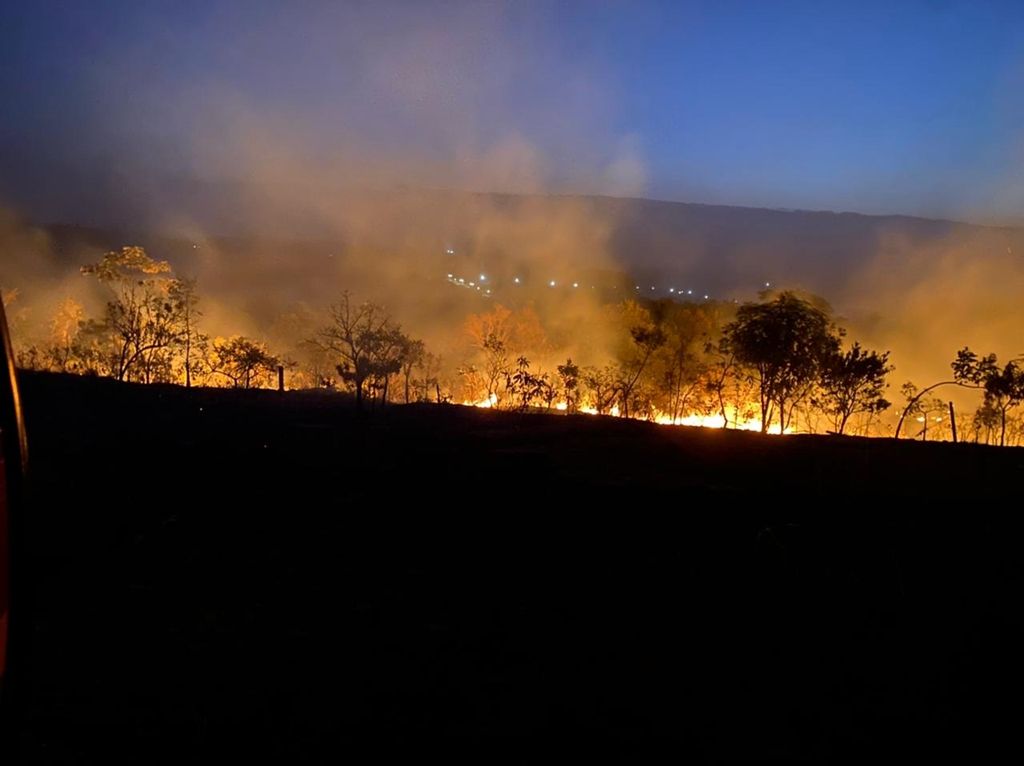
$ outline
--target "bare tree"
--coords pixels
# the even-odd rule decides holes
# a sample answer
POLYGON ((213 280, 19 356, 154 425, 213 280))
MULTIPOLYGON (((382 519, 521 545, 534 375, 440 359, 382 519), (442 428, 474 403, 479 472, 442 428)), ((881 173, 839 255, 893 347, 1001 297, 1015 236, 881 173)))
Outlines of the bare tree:
POLYGON ((655 351, 665 343, 665 334, 660 328, 635 325, 629 331, 634 347, 634 354, 627 360, 622 363, 618 380, 618 391, 623 416, 630 417, 630 406, 633 401, 634 390, 655 351))
POLYGON ((318 341, 326 349, 335 354, 340 361, 337 370, 343 381, 351 385, 355 392, 357 406, 362 408, 367 382, 396 373, 402 367, 397 354, 401 332, 384 308, 369 301, 355 305, 347 291, 342 294, 341 300, 330 308, 331 324, 321 330, 318 335, 318 341))
POLYGON ((411 402, 412 390, 412 376, 415 369, 421 366, 426 355, 425 345, 422 340, 415 340, 405 337, 401 357, 401 371, 403 376, 404 390, 404 401, 407 405, 411 402))
POLYGON ((182 364, 186 387, 191 387, 193 374, 198 368, 197 358, 201 358, 194 354, 196 347, 205 344, 208 338, 197 330, 197 320, 202 314, 198 307, 199 299, 196 279, 176 279, 169 284, 168 297, 175 312, 180 326, 179 341, 183 355, 182 364))

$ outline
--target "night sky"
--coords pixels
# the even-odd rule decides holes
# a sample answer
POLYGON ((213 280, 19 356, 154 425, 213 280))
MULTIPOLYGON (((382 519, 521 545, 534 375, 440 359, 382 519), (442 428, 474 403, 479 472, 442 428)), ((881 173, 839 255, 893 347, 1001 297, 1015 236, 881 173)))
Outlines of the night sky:
POLYGON ((352 166, 355 181, 501 191, 581 192, 728 204, 944 216, 974 220, 1020 221, 1024 208, 1024 2, 592 2, 452 3, 336 2, 7 2, 0 8, 0 205, 19 206, 40 217, 73 216, 90 191, 137 178, 244 182, 253 163, 277 152, 313 165, 352 166))

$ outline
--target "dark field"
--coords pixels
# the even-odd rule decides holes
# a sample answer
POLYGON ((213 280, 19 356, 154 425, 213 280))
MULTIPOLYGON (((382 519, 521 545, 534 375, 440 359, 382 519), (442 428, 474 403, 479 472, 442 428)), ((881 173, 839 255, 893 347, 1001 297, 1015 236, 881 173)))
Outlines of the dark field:
POLYGON ((516 415, 454 407, 397 407, 360 416, 337 396, 128 386, 106 381, 33 374, 22 379, 32 462, 30 517, 21 547, 24 653, 17 657, 21 756, 31 762, 245 761, 260 755, 283 763, 473 758, 475 762, 700 761, 718 762, 919 760, 955 752, 976 759, 1006 743, 1019 752, 1024 668, 1021 508, 1024 450, 827 437, 784 437, 665 427, 602 418, 516 415))

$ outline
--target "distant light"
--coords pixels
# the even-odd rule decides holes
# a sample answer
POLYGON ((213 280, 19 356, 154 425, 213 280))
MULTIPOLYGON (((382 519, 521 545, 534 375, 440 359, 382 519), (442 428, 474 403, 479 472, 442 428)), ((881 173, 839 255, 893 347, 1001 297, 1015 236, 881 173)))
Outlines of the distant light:
POLYGON ((459 278, 458 281, 461 284, 465 282, 464 278, 459 278))
POLYGON ((471 281, 467 284, 471 287, 475 285, 475 282, 471 281))
POLYGON ((549 283, 550 288, 551 287, 555 287, 556 286, 556 282, 555 280, 551 280, 549 283))
POLYGON ((486 281, 487 278, 486 275, 482 274, 480 274, 479 280, 482 282, 486 281))
POLYGON ((479 290, 480 292, 481 288, 482 287, 478 286, 476 288, 478 292, 479 290))
POLYGON ((486 292, 487 295, 491 294, 491 290, 489 289, 487 289, 486 292))
POLYGON ((453 278, 453 274, 452 273, 448 273, 447 276, 448 279, 452 279, 453 278))
POLYGON ((669 291, 670 293, 674 293, 675 292, 675 288, 670 288, 669 291))
POLYGON ((515 277, 514 279, 514 283, 517 284, 521 283, 520 282, 520 278, 519 277, 515 277))
POLYGON ((704 296, 705 301, 706 300, 710 297, 706 294, 704 296))
POLYGON ((687 290, 687 294, 689 295, 692 295, 692 290, 687 290))
POLYGON ((578 283, 576 282, 574 282, 573 285, 574 288, 578 288, 578 283))
POLYGON ((770 287, 770 282, 765 281, 765 287, 770 287))
POLYGON ((653 291, 656 289, 654 288, 656 287, 652 286, 649 288, 653 291))
POLYGON ((640 286, 638 285, 634 288, 637 290, 641 289, 640 288, 640 286))

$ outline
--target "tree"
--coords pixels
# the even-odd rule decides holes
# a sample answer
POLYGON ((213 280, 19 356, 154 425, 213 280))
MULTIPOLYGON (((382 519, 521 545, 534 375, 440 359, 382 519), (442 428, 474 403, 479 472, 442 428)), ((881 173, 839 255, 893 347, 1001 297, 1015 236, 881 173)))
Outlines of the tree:
POLYGON ((500 403, 501 386, 516 370, 515 360, 520 356, 546 353, 549 343, 537 313, 529 306, 513 311, 499 304, 489 311, 468 316, 463 327, 475 350, 474 359, 460 369, 469 400, 486 400, 495 405, 500 403))
POLYGON ((389 325, 377 334, 374 356, 370 363, 370 371, 371 387, 381 394, 381 404, 387 404, 389 394, 391 378, 401 372, 404 364, 404 356, 411 348, 412 339, 405 335, 397 325, 389 325))
POLYGON ((569 413, 576 413, 579 405, 579 396, 580 368, 569 358, 564 365, 560 365, 556 368, 560 383, 562 395, 566 404, 566 411, 569 413))
POLYGON ((623 364, 618 382, 619 395, 623 416, 629 417, 631 404, 634 390, 655 351, 665 343, 665 334, 660 328, 637 325, 630 328, 629 332, 635 348, 635 352, 630 359, 623 364))
MULTIPOLYGON (((545 389, 550 387, 545 379, 541 376, 535 375, 530 372, 530 361, 524 356, 520 356, 517 360, 515 372, 511 373, 506 380, 506 387, 514 408, 520 412, 524 412, 536 398, 545 398, 545 389)), ((548 401, 550 407, 550 397, 548 401)))
POLYGON ((365 387, 368 380, 397 372, 401 368, 395 351, 399 330, 383 307, 368 301, 354 306, 349 294, 346 290, 340 301, 330 308, 331 324, 323 328, 318 335, 318 342, 340 359, 337 370, 342 380, 352 386, 355 392, 357 407, 362 408, 365 387))
POLYGON ((935 389, 937 385, 930 386, 919 391, 914 383, 908 381, 901 386, 901 393, 907 402, 902 418, 909 416, 922 425, 919 434, 923 441, 927 441, 930 422, 941 423, 949 403, 935 396, 926 396, 926 394, 935 389))
POLYGON ((999 415, 1000 427, 1000 446, 1005 446, 1007 417, 1008 411, 1024 402, 1024 371, 1016 361, 1010 361, 1000 369, 995 353, 980 357, 967 347, 958 352, 956 360, 951 363, 955 382, 981 387, 984 391, 984 404, 999 415))
POLYGON ((617 370, 610 365, 604 368, 588 367, 581 369, 581 379, 586 389, 590 406, 598 414, 604 415, 612 411, 617 395, 617 370))
POLYGON ((618 363, 615 373, 615 386, 620 414, 628 418, 635 388, 647 369, 655 352, 665 344, 666 338, 664 331, 658 326, 650 311, 635 300, 627 300, 608 308, 608 318, 613 335, 616 339, 615 357, 618 363))
POLYGON ((197 291, 197 283, 195 279, 176 279, 171 282, 168 289, 168 297, 180 323, 179 343, 182 347, 183 357, 182 364, 186 387, 191 387, 193 374, 198 368, 197 357, 193 353, 197 346, 202 346, 209 339, 197 330, 196 321, 203 313, 198 309, 199 297, 197 291))
POLYGON ((660 397, 659 408, 674 423, 693 409, 691 399, 699 392, 700 385, 708 368, 706 345, 714 324, 714 312, 707 307, 694 304, 681 304, 674 301, 661 301, 653 304, 651 311, 656 322, 665 334, 665 342, 652 361, 653 376, 658 385, 660 397))
POLYGON ((507 378, 512 372, 510 365, 510 358, 506 342, 497 332, 490 332, 484 337, 481 347, 484 359, 483 371, 487 398, 496 402, 498 383, 503 378, 507 378))
POLYGON ((1000 427, 1000 413, 993 408, 990 404, 983 402, 972 415, 969 421, 969 429, 973 436, 973 440, 976 444, 980 441, 982 432, 985 434, 985 444, 991 443, 993 432, 1000 427))
POLYGON ((832 418, 836 433, 843 434, 851 416, 861 413, 878 414, 891 405, 883 396, 888 385, 884 379, 893 368, 888 364, 889 352, 865 351, 856 341, 845 353, 838 351, 826 356, 821 366, 820 391, 814 403, 832 418))
POLYGON ((401 357, 401 362, 404 385, 404 402, 408 405, 411 401, 413 371, 422 365, 426 355, 425 343, 421 340, 415 340, 405 337, 401 357))
POLYGON ((826 310, 790 292, 782 292, 771 301, 745 304, 738 309, 736 318, 724 328, 723 349, 734 354, 737 362, 751 370, 759 391, 762 433, 766 431, 773 416, 777 416, 781 432, 785 432, 796 404, 807 395, 819 376, 825 361, 839 350, 840 333, 834 326, 826 310))
POLYGON ((101 322, 91 321, 83 328, 97 343, 99 356, 106 356, 105 365, 110 374, 120 380, 134 380, 144 382, 170 379, 169 349, 181 339, 180 307, 170 300, 169 292, 173 280, 168 262, 152 260, 141 247, 131 246, 106 253, 99 262, 81 267, 82 274, 93 276, 110 288, 115 297, 106 304, 104 318, 101 322))
POLYGON ((211 366, 211 374, 219 374, 229 379, 236 388, 251 388, 261 375, 270 376, 276 371, 281 362, 277 357, 271 354, 263 344, 241 336, 237 336, 229 339, 216 339, 213 344, 211 366))
POLYGON ((84 322, 84 310, 80 303, 69 297, 59 304, 51 320, 50 327, 50 341, 46 348, 45 355, 48 368, 61 372, 81 372, 81 356, 78 341, 79 332, 84 322))
POLYGON ((433 395, 435 403, 442 403, 440 376, 442 365, 441 358, 429 352, 424 352, 416 367, 420 374, 413 381, 413 387, 418 401, 430 401, 433 395))

